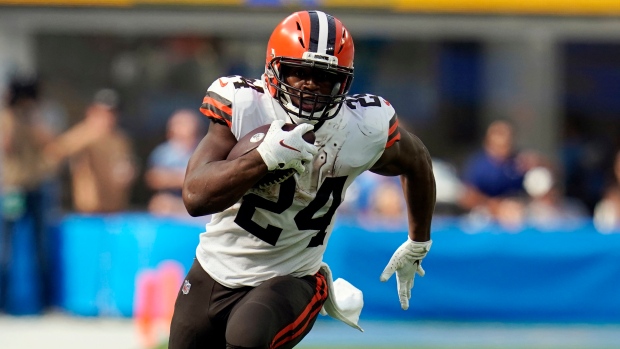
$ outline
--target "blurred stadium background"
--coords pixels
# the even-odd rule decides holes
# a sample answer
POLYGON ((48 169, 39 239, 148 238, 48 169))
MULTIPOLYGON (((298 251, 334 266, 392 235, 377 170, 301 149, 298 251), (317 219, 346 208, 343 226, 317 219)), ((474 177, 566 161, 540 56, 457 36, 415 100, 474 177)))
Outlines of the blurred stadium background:
MULTIPOLYGON (((439 202, 434 227, 434 247, 425 263, 428 277, 416 279, 411 309, 403 313, 398 307, 394 281, 381 285, 377 277, 403 236, 403 226, 345 217, 334 231, 326 257, 337 277, 343 277, 364 291, 366 304, 361 321, 364 334, 322 317, 301 348, 620 348, 620 234, 601 233, 591 219, 569 226, 548 227, 544 231, 523 225, 517 231, 453 212, 459 171, 468 155, 479 148, 487 123, 502 117, 518 125, 517 143, 563 165, 572 164, 567 156, 577 140, 589 164, 582 179, 565 178, 566 193, 581 199, 591 212, 600 196, 620 141, 620 2, 616 0, 498 0, 394 1, 160 0, 0 0, 0 92, 5 92, 16 72, 38 75, 43 94, 61 129, 78 122, 95 92, 104 87, 116 89, 121 99, 121 124, 134 141, 141 173, 151 150, 163 140, 168 117, 179 108, 197 109, 207 88, 216 77, 235 74, 257 78, 264 70, 265 47, 272 28, 290 12, 300 9, 322 9, 341 19, 351 32, 356 44, 356 70, 352 93, 367 92, 383 96, 394 105, 402 121, 423 140, 437 161, 439 202), (585 194, 576 187, 590 189, 585 194)), ((166 322, 166 306, 148 312, 149 304, 170 301, 169 291, 156 280, 170 280, 189 267, 204 219, 181 220, 153 216, 146 211, 150 190, 139 180, 133 188, 130 211, 101 215, 72 212, 68 185, 63 185, 60 210, 49 208, 59 221, 49 232, 51 287, 46 300, 40 295, 32 236, 25 233, 15 237, 6 290, 8 302, 0 312, 0 348, 142 348, 153 342, 145 330, 162 342, 165 330, 153 334, 159 321, 166 322)))

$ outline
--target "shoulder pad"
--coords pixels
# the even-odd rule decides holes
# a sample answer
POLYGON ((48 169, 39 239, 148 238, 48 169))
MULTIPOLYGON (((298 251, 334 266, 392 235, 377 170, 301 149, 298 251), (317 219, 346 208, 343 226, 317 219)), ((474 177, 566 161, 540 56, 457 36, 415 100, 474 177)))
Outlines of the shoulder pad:
POLYGON ((225 122, 230 128, 232 125, 232 120, 233 108, 247 99, 251 99, 246 93, 264 93, 264 90, 260 83, 260 80, 248 79, 238 75, 222 77, 215 80, 208 89, 201 106, 200 111, 208 117, 218 122, 225 122), (237 93, 241 93, 243 97, 237 98, 237 93))
POLYGON ((209 86, 208 91, 217 93, 219 95, 232 101, 235 90, 234 86, 234 82, 238 80, 239 76, 228 76, 226 77, 221 77, 217 79, 209 86))
POLYGON ((232 98, 232 95, 241 90, 248 89, 254 90, 256 92, 261 93, 265 93, 261 83, 259 79, 250 79, 237 75, 232 75, 234 76, 221 77, 214 81, 208 90, 218 93, 223 96, 227 97, 228 96, 232 98))
POLYGON ((400 139, 399 124, 397 115, 392 105, 382 97, 370 94, 356 94, 347 97, 346 104, 349 109, 361 119, 362 124, 366 127, 371 127, 379 130, 380 133, 384 135, 385 148, 388 148, 400 139))
POLYGON ((347 96, 345 102, 347 107, 353 111, 363 115, 379 115, 389 119, 395 113, 394 109, 389 102, 382 97, 370 94, 353 94, 355 95, 347 96))

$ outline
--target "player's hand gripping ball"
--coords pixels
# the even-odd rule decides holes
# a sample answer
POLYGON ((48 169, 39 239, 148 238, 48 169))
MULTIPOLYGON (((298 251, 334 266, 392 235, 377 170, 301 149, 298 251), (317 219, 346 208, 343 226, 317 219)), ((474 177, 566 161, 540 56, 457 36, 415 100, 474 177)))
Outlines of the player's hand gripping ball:
MULTIPOLYGON (((264 142, 271 125, 267 124, 259 127, 253 130, 238 140, 237 144, 232 148, 226 160, 232 160, 244 155, 260 146, 264 142)), ((275 168, 269 172, 254 185, 254 187, 261 189, 283 182, 294 174, 298 170, 294 167, 290 167, 285 169, 281 169, 275 168)), ((315 141, 315 135, 313 131, 309 130, 302 135, 302 139, 309 144, 313 145, 315 141)), ((282 131, 289 132, 300 125, 294 124, 285 124, 281 126, 282 131)), ((283 147, 280 143, 281 140, 276 139, 278 147, 283 147)), ((297 166, 306 162, 300 161, 297 166)), ((285 139, 284 146, 288 146, 285 139)), ((312 147, 304 150, 313 150, 312 147)))

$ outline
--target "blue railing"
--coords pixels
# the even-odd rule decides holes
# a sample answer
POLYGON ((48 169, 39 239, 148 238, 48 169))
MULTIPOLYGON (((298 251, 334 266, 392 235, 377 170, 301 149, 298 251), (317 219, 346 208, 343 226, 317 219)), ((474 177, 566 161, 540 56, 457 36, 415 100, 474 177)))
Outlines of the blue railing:
MULTIPOLYGON (((599 234, 589 222, 573 229, 542 232, 530 228, 516 233, 489 226, 473 234, 463 221, 438 219, 434 222, 432 251, 424 261, 426 277, 416 277, 409 311, 400 310, 394 278, 381 284, 379 275, 395 249, 405 240, 406 232, 398 227, 383 232, 378 224, 369 229, 346 221, 339 222, 330 239, 325 259, 330 264, 335 278, 342 277, 364 291, 365 304, 361 317, 369 319, 487 321, 620 323, 620 234, 599 234)), ((54 262, 53 284, 57 306, 72 314, 87 316, 132 316, 137 276, 141 271, 155 268, 163 261, 177 261, 186 271, 192 262, 199 234, 204 228, 200 221, 185 222, 155 217, 146 214, 120 214, 108 216, 88 216, 72 215, 65 217, 56 233, 57 256, 54 262)), ((13 312, 17 314, 40 312, 35 260, 27 257, 33 255, 32 240, 25 235, 15 241, 14 252, 18 257, 12 268, 9 286, 13 312)))

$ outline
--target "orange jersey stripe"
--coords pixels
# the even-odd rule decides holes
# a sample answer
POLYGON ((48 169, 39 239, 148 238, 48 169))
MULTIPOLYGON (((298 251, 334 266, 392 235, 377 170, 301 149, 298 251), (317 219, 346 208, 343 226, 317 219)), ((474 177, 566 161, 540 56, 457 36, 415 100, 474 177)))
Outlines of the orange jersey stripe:
POLYGON ((321 274, 316 274, 317 283, 315 293, 310 302, 304 310, 295 321, 281 330, 274 338, 270 346, 271 349, 277 348, 289 342, 301 334, 308 327, 310 320, 316 316, 320 310, 327 296, 326 287, 326 282, 324 276, 321 274), (291 334, 290 334, 291 331, 295 331, 291 334))
POLYGON ((204 108, 200 108, 200 111, 205 115, 210 118, 218 119, 219 120, 224 121, 227 125, 228 127, 232 127, 232 125, 231 121, 217 114, 213 111, 209 109, 204 108))
POLYGON ((399 122, 397 118, 394 123, 389 129, 388 134, 389 136, 393 134, 395 132, 399 125, 399 122))
POLYGON ((386 144, 386 149, 390 147, 397 141, 401 139, 401 136, 399 132, 396 136, 389 140, 388 141, 386 144))
POLYGON ((218 101, 211 97, 207 96, 205 96, 203 100, 203 104, 209 104, 215 107, 230 116, 232 116, 232 108, 218 101))

